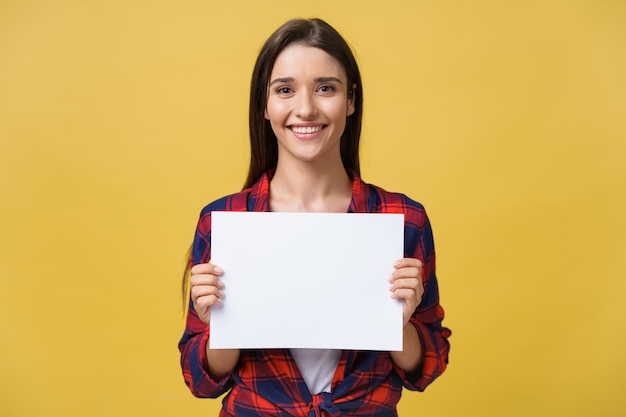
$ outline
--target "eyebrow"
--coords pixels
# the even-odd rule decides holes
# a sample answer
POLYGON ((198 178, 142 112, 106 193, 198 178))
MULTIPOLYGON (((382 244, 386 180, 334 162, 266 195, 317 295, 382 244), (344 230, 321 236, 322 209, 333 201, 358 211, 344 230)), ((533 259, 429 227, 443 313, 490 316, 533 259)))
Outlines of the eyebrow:
MULTIPOLYGON (((342 81, 336 77, 330 76, 326 77, 319 77, 314 79, 315 82, 336 82, 342 85, 342 81)), ((271 86, 277 83, 291 83, 295 81, 295 78, 291 77, 280 77, 282 78, 277 78, 273 80, 270 82, 270 86, 271 86)))

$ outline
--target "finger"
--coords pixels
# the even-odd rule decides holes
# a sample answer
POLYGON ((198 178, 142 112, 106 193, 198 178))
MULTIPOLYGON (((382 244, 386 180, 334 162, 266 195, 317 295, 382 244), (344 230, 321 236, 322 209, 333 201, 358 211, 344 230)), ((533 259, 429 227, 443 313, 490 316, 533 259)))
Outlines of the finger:
POLYGON ((191 288, 191 295, 197 297, 210 294, 217 294, 221 293, 221 289, 218 286, 214 285, 197 285, 191 288))
POLYGON ((406 289, 402 288, 404 289, 397 289, 392 292, 391 297, 391 298, 395 299, 406 300, 404 301, 416 300, 418 297, 417 293, 415 289, 406 289))
POLYGON ((400 269, 396 269, 391 275, 389 279, 390 282, 394 282, 395 280, 409 278, 417 278, 421 277, 421 268, 413 267, 405 267, 400 269))
POLYGON ((224 285, 222 281, 215 275, 203 274, 197 275, 192 275, 190 279, 190 287, 193 288, 197 286, 212 286, 217 287, 223 289, 224 285))
POLYGON ((204 263, 195 265, 191 269, 191 275, 198 274, 210 274, 218 276, 222 274, 223 270, 218 266, 211 263, 204 263))
POLYGON ((411 289, 416 290, 422 287, 420 280, 417 278, 404 278, 402 279, 394 280, 390 287, 390 291, 394 291, 398 289, 411 289))
POLYGON ((206 295, 196 299, 194 303, 194 308, 200 309, 203 308, 208 308, 215 305, 219 305, 223 302, 221 298, 214 295, 206 295))
POLYGON ((211 305, 217 300, 223 298, 224 294, 220 289, 215 286, 196 286, 191 289, 191 297, 195 304, 211 305))
POLYGON ((405 286, 410 284, 408 283, 417 281, 417 283, 421 284, 423 278, 420 270, 413 268, 407 268, 395 271, 389 278, 388 281, 394 288, 396 288, 401 285, 405 286), (398 282, 405 280, 410 280, 401 284, 395 284, 398 282))
POLYGON ((391 297, 393 299, 400 300, 408 306, 411 311, 415 309, 420 303, 422 299, 422 294, 418 293, 413 290, 407 289, 400 289, 392 292, 391 297))
POLYGON ((398 260, 393 263, 394 268, 399 269, 397 268, 413 267, 422 268, 424 263, 420 260, 416 258, 403 258, 398 260))

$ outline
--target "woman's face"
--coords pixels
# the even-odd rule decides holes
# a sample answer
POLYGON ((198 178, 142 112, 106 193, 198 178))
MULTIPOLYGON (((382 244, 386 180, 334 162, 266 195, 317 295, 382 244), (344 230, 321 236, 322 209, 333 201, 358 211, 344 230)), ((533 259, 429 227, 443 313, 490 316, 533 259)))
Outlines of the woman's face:
POLYGON ((276 59, 270 78, 265 118, 269 120, 278 141, 279 161, 297 160, 306 162, 329 161, 337 157, 340 163, 340 140, 346 126, 346 118, 354 112, 354 100, 348 98, 348 87, 352 90, 354 86, 347 86, 347 79, 344 69, 337 60, 321 49, 297 44, 292 44, 284 49, 276 59))

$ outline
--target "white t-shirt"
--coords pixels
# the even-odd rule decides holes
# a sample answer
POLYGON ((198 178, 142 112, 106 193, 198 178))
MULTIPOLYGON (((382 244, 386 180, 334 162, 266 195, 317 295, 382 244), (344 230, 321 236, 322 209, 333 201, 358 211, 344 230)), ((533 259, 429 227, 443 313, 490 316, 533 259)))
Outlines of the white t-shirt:
POLYGON ((296 363, 311 394, 318 394, 322 392, 331 392, 331 385, 334 374, 341 356, 341 350, 335 349, 312 349, 298 348, 296 349, 290 349, 291 353, 294 358, 296 363))

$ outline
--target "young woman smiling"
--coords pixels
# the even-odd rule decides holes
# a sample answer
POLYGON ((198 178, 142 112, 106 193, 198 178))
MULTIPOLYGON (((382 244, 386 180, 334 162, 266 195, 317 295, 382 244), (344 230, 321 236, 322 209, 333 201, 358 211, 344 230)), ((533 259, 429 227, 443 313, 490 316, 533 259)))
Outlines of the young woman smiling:
POLYGON ((190 257, 191 276, 189 280, 191 299, 185 332, 180 342, 181 362, 185 381, 195 396, 216 397, 228 391, 220 416, 326 416, 357 415, 397 416, 396 407, 403 386, 412 390, 422 390, 445 370, 448 358, 450 330, 442 326, 443 310, 439 304, 432 231, 423 206, 401 194, 391 193, 361 180, 358 154, 363 100, 360 73, 350 48, 333 28, 320 19, 288 21, 269 37, 259 54, 252 77, 250 111, 251 161, 244 190, 211 203, 201 213, 190 257), (405 257, 394 264, 395 271, 389 279, 390 296, 403 302, 403 350, 395 352, 349 351, 330 349, 286 349, 246 350, 209 348, 211 306, 225 302, 220 266, 210 263, 210 213, 217 210, 295 212, 350 212, 405 213, 405 257))

